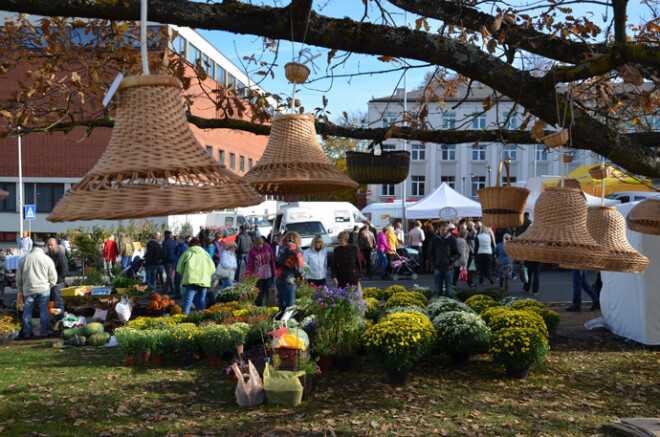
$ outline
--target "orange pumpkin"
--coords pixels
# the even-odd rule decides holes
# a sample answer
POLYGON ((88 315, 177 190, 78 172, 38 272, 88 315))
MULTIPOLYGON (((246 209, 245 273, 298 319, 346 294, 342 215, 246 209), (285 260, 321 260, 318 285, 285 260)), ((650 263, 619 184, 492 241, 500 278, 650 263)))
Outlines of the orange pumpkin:
POLYGON ((161 302, 162 299, 160 295, 159 294, 155 294, 155 301, 160 302, 161 302))
POLYGON ((156 294, 158 293, 152 292, 150 296, 150 300, 156 300, 156 297, 160 295, 156 294))
POLYGON ((160 307, 158 302, 154 300, 151 300, 148 305, 148 310, 151 311, 158 310, 159 308, 160 307))

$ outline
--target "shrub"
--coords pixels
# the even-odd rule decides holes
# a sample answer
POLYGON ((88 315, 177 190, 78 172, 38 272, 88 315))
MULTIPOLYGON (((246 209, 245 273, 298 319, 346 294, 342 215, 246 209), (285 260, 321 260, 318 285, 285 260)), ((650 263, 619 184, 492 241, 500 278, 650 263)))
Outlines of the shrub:
POLYGON ((421 307, 425 309, 426 298, 420 293, 408 292, 401 292, 395 294, 389 298, 385 306, 386 310, 397 307, 408 306, 417 306, 421 307))
POLYGON ((379 301, 383 298, 383 292, 380 288, 374 287, 363 288, 362 294, 364 298, 371 298, 375 299, 379 301))
POLYGON ((519 328, 506 328, 493 332, 489 351, 492 355, 495 362, 503 364, 508 367, 519 369, 526 369, 533 365, 542 363, 546 358, 549 351, 549 347, 547 339, 542 333, 532 328, 519 328))
POLYGON ((362 300, 367 304, 367 308, 365 314, 365 318, 372 321, 376 322, 380 316, 381 310, 381 305, 379 300, 369 297, 367 297, 362 300))
POLYGON ((440 314, 433 319, 432 323, 438 335, 438 343, 447 354, 454 355, 462 355, 467 356, 487 351, 491 333, 490 329, 478 314, 461 311, 448 311, 440 314))
POLYGON ((552 333, 556 331, 560 321, 560 315, 557 313, 548 309, 546 305, 533 299, 524 299, 513 303, 511 306, 514 309, 534 312, 542 317, 549 332, 552 333))
POLYGON ((388 300, 395 294, 400 293, 407 292, 406 288, 400 285, 392 285, 384 290, 383 293, 382 298, 386 300, 388 300))
POLYGON ((547 309, 546 305, 536 300, 532 299, 525 299, 512 303, 511 308, 518 310, 525 310, 531 308, 535 308, 540 310, 547 309))
POLYGON ((434 295, 434 289, 427 287, 422 287, 416 284, 415 284, 412 289, 409 290, 409 291, 421 293, 425 295, 427 299, 431 299, 434 295))
POLYGON ((499 302, 500 305, 509 307, 515 303, 523 299, 520 299, 522 298, 511 296, 507 296, 502 299, 499 302))
POLYGON ((492 297, 485 295, 479 294, 471 297, 466 300, 465 303, 467 305, 475 311, 475 312, 480 313, 487 308, 500 305, 494 301, 492 297))
POLYGON ((544 321, 538 314, 528 311, 515 310, 511 309, 500 314, 493 316, 490 321, 489 326, 493 332, 494 332, 507 328, 528 328, 538 330, 546 339, 549 335, 544 321))
POLYGON ((507 296, 507 292, 503 289, 498 287, 489 287, 484 289, 470 288, 458 290, 455 294, 458 299, 464 302, 472 296, 480 294, 490 296, 493 300, 498 301, 502 299, 507 296))
POLYGON ((486 324, 490 325, 492 318, 498 315, 511 310, 511 308, 504 306, 494 306, 485 309, 480 315, 486 324))
POLYGON ((397 307, 389 309, 386 312, 387 315, 399 312, 417 312, 423 315, 428 317, 428 314, 426 310, 418 306, 406 306, 402 307, 397 307))
POLYGON ((451 311, 455 311, 474 312, 470 307, 463 303, 447 297, 442 296, 432 299, 427 305, 427 310, 430 318, 433 319, 438 315, 445 312, 451 311))

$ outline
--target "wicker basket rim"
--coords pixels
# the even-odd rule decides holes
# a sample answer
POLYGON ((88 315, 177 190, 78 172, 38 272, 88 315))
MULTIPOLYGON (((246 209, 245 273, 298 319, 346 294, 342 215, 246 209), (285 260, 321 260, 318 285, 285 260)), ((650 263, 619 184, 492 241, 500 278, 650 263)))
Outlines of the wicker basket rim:
POLYGON ((284 67, 287 68, 288 66, 292 66, 301 67, 306 69, 309 71, 310 71, 309 67, 308 67, 304 64, 298 62, 292 61, 288 62, 287 62, 284 67))
POLYGON ((120 83, 118 90, 122 90, 134 87, 151 86, 170 86, 180 88, 181 86, 179 81, 175 77, 166 75, 147 75, 143 76, 129 76, 123 79, 120 83))
POLYGON ((273 118, 272 121, 273 122, 277 120, 299 119, 303 119, 315 121, 314 116, 310 114, 280 114, 273 118))
POLYGON ((583 191, 575 188, 556 186, 552 186, 554 187, 548 187, 547 186, 546 191, 566 191, 571 192, 580 193, 583 191))

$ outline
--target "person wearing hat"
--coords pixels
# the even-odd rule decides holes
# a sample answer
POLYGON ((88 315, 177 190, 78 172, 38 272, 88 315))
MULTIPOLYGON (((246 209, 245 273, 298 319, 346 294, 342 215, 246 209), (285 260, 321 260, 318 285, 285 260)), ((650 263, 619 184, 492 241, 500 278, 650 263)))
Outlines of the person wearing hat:
POLYGON ((21 337, 26 338, 30 337, 32 332, 32 319, 35 303, 39 306, 40 316, 40 331, 42 337, 50 335, 49 324, 49 305, 51 289, 57 282, 57 272, 54 262, 45 252, 46 243, 38 240, 29 254, 25 256, 20 260, 16 274, 16 283, 18 291, 17 302, 24 302, 21 337))
POLYGON ((29 236, 29 235, 28 231, 24 231, 22 235, 23 235, 19 243, 19 249, 24 253, 30 253, 33 247, 33 241, 29 236))
POLYGON ((458 239, 458 231, 454 223, 449 223, 448 228, 450 232, 454 238, 458 239))
POLYGON ((236 255, 237 245, 235 242, 227 242, 221 256, 220 262, 212 279, 221 281, 221 289, 224 289, 233 285, 233 279, 238 267, 236 255))

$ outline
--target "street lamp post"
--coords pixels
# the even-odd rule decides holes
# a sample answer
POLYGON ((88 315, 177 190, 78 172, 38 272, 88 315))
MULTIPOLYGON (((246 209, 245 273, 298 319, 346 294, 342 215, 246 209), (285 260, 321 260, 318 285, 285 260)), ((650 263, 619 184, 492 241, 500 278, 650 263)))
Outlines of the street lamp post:
POLYGON ((476 175, 474 173, 470 173, 471 181, 471 186, 472 190, 471 191, 471 196, 469 197, 474 197, 474 179, 476 175))
POLYGON ((488 174, 488 187, 492 186, 491 185, 491 174, 492 168, 489 164, 487 168, 488 174))
POLYGON ((464 176, 462 177, 463 185, 463 195, 467 194, 466 193, 466 177, 464 176))

